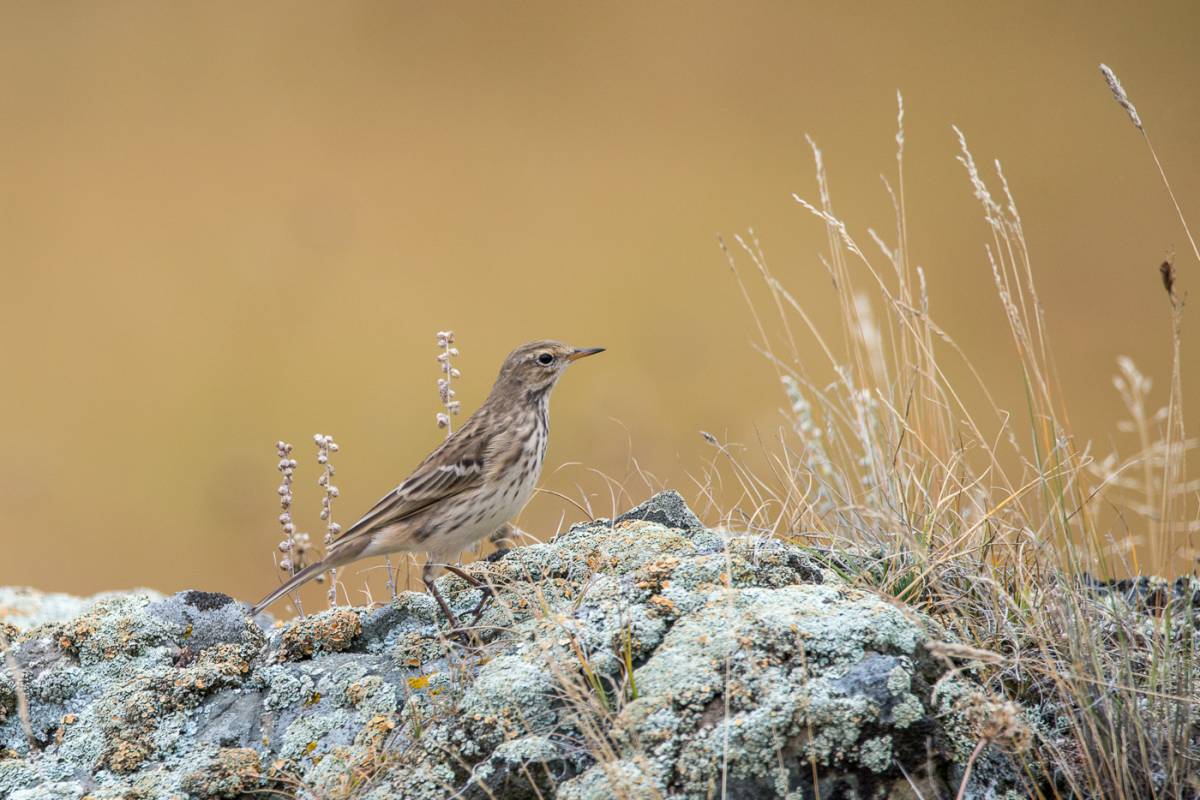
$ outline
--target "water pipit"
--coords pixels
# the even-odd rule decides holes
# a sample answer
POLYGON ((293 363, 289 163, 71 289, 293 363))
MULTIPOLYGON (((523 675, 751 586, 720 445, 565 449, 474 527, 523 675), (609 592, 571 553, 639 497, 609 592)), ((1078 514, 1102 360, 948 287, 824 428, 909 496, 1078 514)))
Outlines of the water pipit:
MULTIPOLYGON (((427 552, 427 559, 421 578, 454 628, 460 627, 457 618, 432 581, 439 567, 448 569, 476 586, 480 583, 448 561, 495 531, 517 515, 530 497, 539 478, 548 439, 549 394, 567 367, 578 359, 601 352, 604 348, 575 348, 556 341, 535 341, 517 348, 505 359, 493 388, 483 405, 456 431, 418 465, 410 475, 329 546, 325 559, 302 570, 254 606, 253 614, 326 571, 363 558, 398 552, 427 552)), ((487 597, 487 592, 476 609, 476 619, 487 597)))

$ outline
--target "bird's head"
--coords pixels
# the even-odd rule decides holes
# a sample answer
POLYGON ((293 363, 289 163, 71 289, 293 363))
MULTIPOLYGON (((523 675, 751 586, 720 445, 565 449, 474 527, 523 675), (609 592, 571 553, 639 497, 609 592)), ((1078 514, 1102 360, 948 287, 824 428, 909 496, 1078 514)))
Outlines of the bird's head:
POLYGON ((578 348, 553 340, 539 340, 522 345, 509 354, 502 365, 496 385, 511 393, 519 391, 526 396, 538 397, 551 389, 569 365, 579 359, 602 352, 605 348, 578 348))

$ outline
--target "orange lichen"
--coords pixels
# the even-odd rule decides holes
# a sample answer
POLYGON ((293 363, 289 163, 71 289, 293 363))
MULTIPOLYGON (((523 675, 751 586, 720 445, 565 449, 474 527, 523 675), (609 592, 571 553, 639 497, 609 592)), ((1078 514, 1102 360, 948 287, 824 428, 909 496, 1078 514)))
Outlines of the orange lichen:
POLYGON ((346 649, 363 630, 358 614, 349 609, 336 609, 329 613, 311 617, 294 622, 286 629, 281 638, 281 645, 277 655, 283 660, 298 660, 311 657, 316 651, 338 652, 346 649))

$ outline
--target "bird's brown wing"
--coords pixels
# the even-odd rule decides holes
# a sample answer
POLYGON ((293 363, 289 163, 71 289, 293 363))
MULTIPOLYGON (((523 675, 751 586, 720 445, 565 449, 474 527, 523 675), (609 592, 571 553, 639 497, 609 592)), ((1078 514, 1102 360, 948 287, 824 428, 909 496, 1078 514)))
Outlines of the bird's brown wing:
POLYGON ((386 495, 338 539, 334 546, 337 550, 350 540, 363 536, 412 516, 434 504, 482 485, 486 470, 491 436, 485 434, 480 426, 469 425, 463 428, 431 453, 406 480, 386 495))
POLYGON ((302 570, 259 602, 254 609, 255 614, 285 594, 292 591, 328 569, 355 560, 371 542, 371 535, 380 529, 404 520, 437 503, 482 485, 496 433, 486 433, 489 426, 473 424, 474 418, 426 458, 403 483, 383 498, 329 547, 323 560, 302 570))

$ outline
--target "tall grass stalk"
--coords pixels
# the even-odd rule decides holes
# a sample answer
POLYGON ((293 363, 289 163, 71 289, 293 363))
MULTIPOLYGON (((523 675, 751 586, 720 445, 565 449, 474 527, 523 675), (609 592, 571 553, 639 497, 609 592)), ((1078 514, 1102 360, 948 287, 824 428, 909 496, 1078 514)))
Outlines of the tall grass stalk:
MULTIPOLYGON (((1163 285, 1169 300, 1172 337, 1172 371, 1169 398, 1166 414, 1165 455, 1164 461, 1167 474, 1163 490, 1160 494, 1159 518, 1164 526, 1176 526, 1180 532, 1196 528, 1195 519, 1177 511, 1178 488, 1186 485, 1186 452, 1188 448, 1184 426, 1181 368, 1182 315, 1185 299, 1176 292, 1175 267, 1171 256, 1159 266, 1163 285)), ((1105 64, 1100 64, 1100 70, 1115 100, 1127 113, 1132 123, 1142 137, 1190 245, 1194 257, 1200 264, 1200 250, 1141 117, 1121 82, 1113 70, 1105 64)), ((1194 560, 1196 555, 1193 549, 1190 555, 1194 560)))
POLYGON ((23 733, 31 750, 37 750, 39 745, 32 728, 28 699, 25 689, 25 678, 24 673, 12 651, 12 645, 5 631, 0 627, 0 655, 3 659, 6 668, 12 679, 16 701, 16 709, 23 733))
POLYGON ((832 278, 841 327, 837 339, 826 335, 770 267, 753 230, 723 250, 752 315, 757 345, 777 372, 789 401, 777 437, 767 444, 768 469, 752 470, 736 447, 708 437, 718 454, 701 482, 710 498, 722 495, 715 485, 732 481, 742 499, 724 509, 724 523, 797 539, 822 551, 841 550, 869 556, 876 566, 848 578, 927 612, 964 645, 995 656, 978 666, 990 694, 1022 702, 1034 719, 1038 743, 1026 761, 1030 795, 1050 797, 1160 798, 1198 796, 1200 763, 1197 680, 1200 663, 1193 602, 1200 584, 1159 579, 1100 586, 1091 575, 1168 574, 1189 553, 1194 501, 1188 499, 1184 453, 1194 445, 1183 436, 1180 342, 1182 302, 1170 286, 1173 378, 1164 411, 1149 411, 1151 386, 1125 361, 1118 382, 1140 440, 1138 453, 1099 459, 1075 438, 1061 390, 1034 265, 1016 201, 998 161, 992 179, 984 178, 961 130, 954 128, 960 160, 989 232, 982 251, 1015 353, 1024 406, 1017 415, 1001 409, 976 366, 933 317, 924 271, 910 262, 905 202, 903 103, 899 102, 895 176, 883 180, 894 210, 894 230, 884 235, 868 228, 869 250, 835 212, 823 153, 809 138, 816 174, 815 200, 795 195, 796 202, 822 225, 827 248, 820 261, 832 278), (797 332, 811 335, 825 363, 805 363, 797 332), (1109 533, 1123 521, 1136 529, 1109 533))

